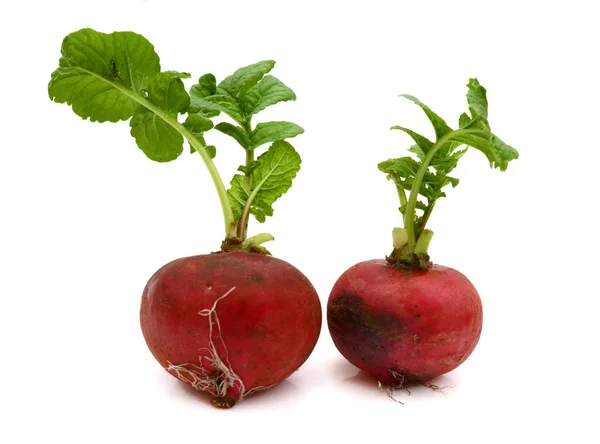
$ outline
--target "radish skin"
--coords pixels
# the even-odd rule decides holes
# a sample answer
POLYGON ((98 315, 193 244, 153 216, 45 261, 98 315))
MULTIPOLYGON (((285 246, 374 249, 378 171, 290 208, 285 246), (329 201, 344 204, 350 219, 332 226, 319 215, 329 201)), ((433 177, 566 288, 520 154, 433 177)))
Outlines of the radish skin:
POLYGON ((355 366, 373 375, 382 383, 393 386, 411 382, 426 382, 452 370, 465 361, 473 351, 478 342, 482 327, 482 305, 478 293, 466 277, 454 269, 435 265, 427 271, 415 270, 400 270, 393 267, 384 260, 371 260, 355 265, 342 274, 332 289, 327 308, 327 320, 330 333, 337 348, 344 357, 355 366))
POLYGON ((219 407, 230 407, 252 392, 271 387, 288 377, 304 363, 316 345, 321 327, 321 307, 316 291, 306 277, 287 262, 269 256, 244 252, 221 252, 178 259, 160 268, 149 281, 143 293, 140 314, 142 331, 149 349, 160 364, 174 376, 211 395, 213 404, 219 407))

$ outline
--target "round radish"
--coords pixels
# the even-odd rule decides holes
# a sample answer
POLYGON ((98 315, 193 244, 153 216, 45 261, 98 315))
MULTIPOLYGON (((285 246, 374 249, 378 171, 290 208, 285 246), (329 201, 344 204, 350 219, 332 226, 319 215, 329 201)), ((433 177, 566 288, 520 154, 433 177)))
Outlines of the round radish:
POLYGON ((170 373, 197 389, 211 393, 215 406, 228 407, 252 392, 270 387, 288 377, 307 359, 317 342, 321 325, 321 313, 318 297, 312 285, 304 275, 288 263, 269 256, 242 252, 232 252, 195 256, 176 260, 160 268, 147 284, 143 294, 140 314, 142 330, 148 346, 155 357, 170 373))
POLYGON ((404 127, 392 127, 408 134, 416 144, 409 149, 416 157, 403 157, 382 162, 379 167, 396 185, 404 226, 393 230, 393 252, 385 259, 362 262, 348 269, 336 282, 329 297, 327 308, 328 327, 336 347, 348 361, 376 377, 390 389, 416 382, 424 383, 457 367, 469 357, 478 343, 482 328, 482 304, 478 293, 466 277, 454 269, 432 264, 427 250, 434 233, 425 228, 437 200, 445 196, 444 187, 458 185, 458 179, 449 175, 465 152, 461 145, 470 146, 484 152, 492 167, 505 171, 509 162, 519 157, 518 153, 492 133, 487 118, 487 92, 476 79, 470 79, 467 96, 470 113, 461 115, 458 130, 453 130, 428 107, 412 96, 404 96, 422 108, 435 129, 436 141, 432 142, 425 137, 404 127))
POLYGON ((478 293, 465 276, 453 269, 435 265, 427 271, 396 269, 384 260, 371 260, 354 265, 340 277, 334 286, 328 301, 327 312, 328 325, 336 347, 351 363, 363 370, 376 376, 379 381, 392 385, 413 382, 424 382, 450 371, 465 361, 474 349, 479 339, 482 326, 482 306, 478 293))
MULTIPOLYGON (((321 324, 321 307, 314 289, 306 277, 286 262, 271 257, 262 244, 274 239, 268 232, 248 237, 248 223, 251 214, 260 222, 273 215, 273 203, 289 190, 302 162, 293 146, 285 140, 303 133, 301 126, 285 121, 262 122, 253 126, 252 119, 257 113, 279 102, 295 100, 295 93, 277 78, 267 74, 274 68, 275 61, 266 60, 240 68, 217 84, 214 74, 204 74, 188 91, 183 83, 191 74, 171 70, 161 71, 159 59, 152 44, 141 35, 130 32, 103 33, 87 28, 69 34, 62 42, 60 65, 51 75, 48 90, 51 100, 70 105, 75 113, 84 119, 101 122, 129 121, 130 132, 144 155, 157 162, 170 162, 189 149, 192 155, 204 163, 213 182, 221 205, 225 230, 220 252, 174 260, 156 272, 144 290, 141 307, 141 325, 148 347, 162 367, 180 380, 212 395, 214 406, 226 408, 257 390, 268 388, 283 380, 302 365, 316 344, 321 324), (244 161, 226 188, 213 160, 218 151, 206 142, 206 133, 214 128, 241 144, 244 161), (212 119, 221 114, 230 118, 215 125, 212 119)), ((105 154, 117 157, 119 150, 108 147, 105 154)), ((195 223, 189 221, 179 227, 189 230, 195 223)))

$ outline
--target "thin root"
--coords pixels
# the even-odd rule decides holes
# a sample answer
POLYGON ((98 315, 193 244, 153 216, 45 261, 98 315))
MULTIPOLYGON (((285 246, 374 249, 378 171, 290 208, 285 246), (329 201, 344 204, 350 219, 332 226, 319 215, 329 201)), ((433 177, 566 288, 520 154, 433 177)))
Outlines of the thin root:
POLYGON ((410 397, 411 393, 408 387, 421 386, 426 387, 436 392, 439 392, 446 395, 445 389, 455 387, 454 385, 441 387, 430 382, 406 381, 405 374, 396 371, 392 369, 388 369, 392 375, 395 382, 393 383, 383 383, 378 381, 379 388, 385 392, 389 398, 398 403, 404 405, 404 403, 395 398, 393 394, 395 390, 403 390, 407 392, 410 397))
POLYGON ((221 329, 219 320, 216 310, 218 303, 234 291, 237 287, 233 287, 216 300, 211 308, 198 311, 199 316, 207 317, 209 322, 209 346, 199 349, 206 351, 208 355, 199 355, 199 365, 188 363, 175 365, 168 361, 168 365, 165 369, 182 381, 190 384, 197 390, 210 393, 215 399, 228 400, 227 402, 212 403, 219 407, 228 408, 245 397, 257 391, 269 388, 260 386, 247 391, 242 380, 233 369, 229 360, 227 348, 221 334, 221 329), (213 340, 213 330, 216 330, 217 337, 221 344, 224 351, 223 356, 219 355, 213 340), (227 391, 236 387, 239 394, 235 400, 227 396, 227 391), (203 363, 203 358, 212 369, 207 369, 203 363))

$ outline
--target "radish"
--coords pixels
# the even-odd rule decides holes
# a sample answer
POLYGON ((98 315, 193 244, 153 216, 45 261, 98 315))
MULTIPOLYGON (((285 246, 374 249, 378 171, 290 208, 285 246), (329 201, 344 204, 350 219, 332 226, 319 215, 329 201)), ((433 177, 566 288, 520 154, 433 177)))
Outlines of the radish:
POLYGON ((191 77, 187 72, 161 71, 158 54, 143 36, 130 32, 105 34, 88 28, 67 35, 62 44, 59 68, 53 71, 48 89, 51 100, 70 105, 77 116, 99 122, 129 120, 132 135, 146 157, 159 162, 172 161, 183 153, 185 139, 204 162, 217 190, 224 218, 225 235, 219 252, 177 259, 161 267, 150 279, 143 292, 140 313, 141 328, 148 347, 160 365, 173 376, 201 391, 209 393, 215 406, 227 408, 256 391, 266 389, 284 380, 304 363, 316 345, 321 328, 321 308, 317 293, 307 278, 293 266, 272 256, 262 244, 274 239, 269 233, 247 236, 249 216, 253 215, 260 223, 273 214, 273 203, 287 191, 300 168, 301 158, 287 139, 303 133, 303 128, 291 122, 277 121, 252 124, 252 117, 273 104, 297 99, 294 92, 282 82, 269 74, 276 62, 267 60, 239 69, 218 84, 213 74, 205 74, 187 93, 182 80, 191 77), (227 190, 213 162, 217 149, 205 142, 205 133, 214 128, 236 140, 245 150, 245 160, 227 190), (234 121, 214 124, 211 119, 222 113, 234 121), (269 143, 269 148, 256 158, 258 148, 269 143), (187 116, 181 123, 179 114, 187 116))
POLYGON ((390 159, 379 164, 379 169, 396 184, 404 226, 393 230, 393 251, 388 257, 359 263, 344 272, 335 284, 328 299, 327 312, 328 327, 336 347, 349 362, 375 376, 389 391, 416 383, 429 383, 433 379, 456 368, 467 359, 477 345, 482 329, 482 303, 477 291, 466 277, 454 269, 432 264, 427 250, 434 233, 425 227, 437 200, 446 195, 442 189, 448 185, 457 186, 459 180, 449 175, 466 151, 465 145, 479 150, 486 155, 492 167, 505 171, 510 161, 518 158, 518 152, 503 142, 491 132, 488 120, 486 91, 475 78, 468 82, 467 98, 470 114, 461 114, 458 129, 453 131, 445 121, 413 96, 403 95, 422 109, 434 127, 436 138, 435 142, 407 128, 396 126, 391 128, 406 132, 416 143, 408 150, 417 156, 390 159))

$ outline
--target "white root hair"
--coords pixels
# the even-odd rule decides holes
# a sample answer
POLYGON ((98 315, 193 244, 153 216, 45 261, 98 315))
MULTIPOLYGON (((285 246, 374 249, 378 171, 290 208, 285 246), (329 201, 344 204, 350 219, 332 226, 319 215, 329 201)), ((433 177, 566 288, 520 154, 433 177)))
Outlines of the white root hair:
POLYGON ((445 394, 444 389, 449 388, 454 388, 454 385, 441 387, 431 382, 417 382, 407 383, 405 374, 396 371, 390 368, 389 370, 395 382, 390 384, 385 384, 380 381, 378 381, 379 388, 385 392, 389 398, 398 403, 403 405, 405 404, 394 397, 394 390, 405 390, 410 397, 411 393, 410 389, 408 388, 417 385, 421 385, 431 389, 431 390, 445 394))
POLYGON ((167 360, 168 366, 164 368, 182 381, 190 384, 197 390, 207 392, 217 398, 225 398, 230 388, 237 388, 239 392, 238 398, 234 401, 239 401, 256 391, 269 388, 260 386, 247 391, 243 381, 231 366, 226 345, 221 335, 221 328, 216 309, 219 302, 231 294, 237 287, 233 287, 223 295, 217 298, 210 309, 204 309, 198 312, 200 316, 208 318, 209 326, 209 346, 198 349, 208 353, 198 357, 198 365, 190 363, 173 364, 167 360), (223 356, 220 356, 213 339, 215 332, 223 350, 223 356), (213 368, 208 370, 203 363, 203 359, 213 368))

